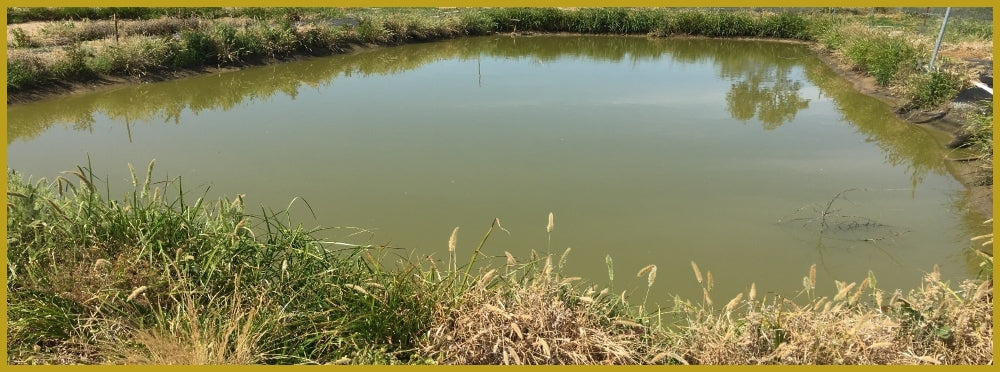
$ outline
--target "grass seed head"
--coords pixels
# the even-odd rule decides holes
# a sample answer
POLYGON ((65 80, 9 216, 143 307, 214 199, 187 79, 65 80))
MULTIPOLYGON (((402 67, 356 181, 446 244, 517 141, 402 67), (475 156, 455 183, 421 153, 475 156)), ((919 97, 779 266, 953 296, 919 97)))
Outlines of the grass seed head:
POLYGON ((136 297, 145 292, 148 288, 147 286, 141 286, 139 287, 134 289, 126 299, 126 301, 131 301, 135 299, 136 297))
POLYGON ((809 275, 809 285, 811 289, 814 289, 816 284, 816 264, 812 264, 810 268, 809 275))
POLYGON ((730 312, 731 311, 736 307, 743 296, 743 293, 739 293, 736 297, 729 301, 725 308, 726 312, 730 312))
POLYGON ((701 273, 696 263, 692 259, 691 264, 692 268, 695 274, 696 279, 699 284, 703 283, 703 278, 701 273))
POLYGON ((655 281, 656 276, 657 268, 654 264, 653 266, 648 273, 647 282, 647 287, 651 287, 655 281))
POLYGON ((457 239, 457 235, 459 228, 460 227, 455 227, 449 239, 448 244, 449 252, 454 252, 456 249, 457 239))

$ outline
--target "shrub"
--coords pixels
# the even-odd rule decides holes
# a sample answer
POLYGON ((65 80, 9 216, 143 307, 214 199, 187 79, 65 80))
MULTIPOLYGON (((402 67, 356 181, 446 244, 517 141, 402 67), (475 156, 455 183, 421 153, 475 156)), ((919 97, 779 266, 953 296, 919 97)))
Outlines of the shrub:
POLYGON ((786 13, 764 17, 761 21, 761 30, 759 36, 763 37, 778 38, 803 39, 809 37, 806 31, 807 21, 796 13, 786 13))
POLYGON ((939 69, 925 73, 919 73, 911 75, 907 83, 907 95, 913 105, 920 108, 929 108, 939 106, 954 98, 965 85, 965 81, 963 76, 952 72, 939 69))
POLYGON ((26 35, 22 28, 18 27, 19 28, 12 28, 10 31, 12 39, 8 41, 9 45, 15 48, 31 48, 37 46, 37 43, 26 35))
POLYGON ((708 15, 701 12, 682 12, 675 15, 672 20, 670 27, 667 34, 674 34, 707 35, 708 15))
POLYGON ((51 66, 52 74, 57 78, 71 80, 86 79, 94 76, 94 71, 87 65, 86 61, 91 53, 79 44, 74 44, 63 48, 65 57, 58 61, 51 66))
POLYGON ((170 64, 179 67, 191 67, 211 62, 217 60, 216 56, 215 45, 206 33, 195 31, 186 30, 181 32, 179 42, 178 42, 170 64))
POLYGON ((90 62, 90 68, 97 72, 116 75, 127 75, 137 77, 164 68, 164 63, 171 61, 173 48, 169 39, 161 38, 138 38, 107 46, 99 52, 90 62))
POLYGON ((462 14, 460 24, 467 34, 472 35, 485 35, 494 32, 497 28, 497 24, 495 20, 484 13, 476 11, 478 12, 467 12, 462 14))
POLYGON ((860 70, 874 76, 878 84, 885 86, 891 82, 901 68, 908 64, 914 64, 918 56, 918 49, 902 36, 893 36, 878 32, 868 32, 864 34, 852 36, 846 43, 844 50, 847 59, 860 70))
POLYGON ((14 56, 7 59, 7 86, 9 90, 17 90, 22 89, 36 85, 49 77, 46 69, 40 58, 33 56, 14 56))
POLYGON ((237 45, 237 32, 236 28, 224 23, 216 23, 211 31, 210 36, 211 40, 214 45, 213 49, 216 51, 218 61, 224 63, 233 62, 237 62, 241 60, 241 51, 239 45, 237 45))

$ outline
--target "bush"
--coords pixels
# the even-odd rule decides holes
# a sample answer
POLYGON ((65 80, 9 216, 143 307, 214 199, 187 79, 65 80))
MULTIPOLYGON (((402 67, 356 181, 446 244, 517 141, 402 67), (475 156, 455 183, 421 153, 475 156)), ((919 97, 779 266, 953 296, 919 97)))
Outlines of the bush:
POLYGON ((64 58, 58 61, 51 67, 52 73, 56 78, 70 80, 75 80, 91 78, 95 75, 93 70, 87 65, 86 60, 91 54, 79 44, 74 44, 63 48, 65 54, 64 58))
POLYGON ((33 56, 22 56, 24 57, 8 58, 7 63, 7 86, 8 90, 17 90, 22 89, 36 85, 47 79, 49 76, 45 67, 41 60, 33 56))
POLYGON ((236 62, 241 60, 241 51, 237 43, 237 31, 235 27, 222 23, 217 23, 211 31, 210 37, 219 62, 225 63, 230 62, 236 62))
POLYGON ((494 32, 497 28, 497 24, 495 20, 482 12, 468 12, 462 14, 460 24, 467 34, 472 35, 485 35, 494 32))
POLYGON ((882 33, 870 32, 864 35, 851 37, 846 43, 845 52, 847 59, 860 70, 874 76, 878 84, 885 86, 891 82, 901 68, 909 64, 915 64, 918 56, 918 49, 902 36, 892 36, 882 33))
POLYGON ((215 45, 207 34, 196 31, 185 30, 181 32, 179 41, 170 64, 177 67, 191 67, 211 62, 217 60, 216 56, 215 45))
POLYGON ((142 38, 123 42, 109 46, 100 51, 90 62, 90 68, 96 72, 115 75, 125 75, 137 77, 164 68, 164 63, 172 60, 172 49, 170 39, 158 38, 154 39, 142 38))
POLYGON ((937 70, 926 73, 913 74, 908 80, 908 97, 913 105, 920 108, 929 108, 939 106, 954 98, 965 85, 965 81, 962 75, 942 70, 937 70))
POLYGON ((701 12, 682 12, 675 15, 671 22, 671 26, 668 30, 667 34, 710 35, 709 29, 706 27, 708 24, 708 15, 701 12))
POLYGON ((15 48, 31 48, 37 46, 37 43, 26 35, 22 28, 17 27, 10 30, 11 35, 12 39, 8 41, 9 45, 15 48))
POLYGON ((765 17, 761 20, 761 30, 759 36, 763 37, 776 38, 805 39, 808 38, 807 28, 807 24, 806 20, 797 14, 791 13, 782 13, 778 15, 765 17))

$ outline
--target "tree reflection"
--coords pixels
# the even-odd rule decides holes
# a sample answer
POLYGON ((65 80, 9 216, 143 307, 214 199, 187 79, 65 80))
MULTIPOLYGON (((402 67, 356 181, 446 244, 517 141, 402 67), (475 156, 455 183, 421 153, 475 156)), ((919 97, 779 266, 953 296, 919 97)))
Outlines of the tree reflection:
POLYGON ((744 121, 752 120, 755 116, 760 122, 765 130, 772 130, 787 122, 793 121, 798 110, 807 109, 810 101, 799 96, 801 82, 792 80, 788 77, 790 69, 780 66, 771 68, 747 68, 742 75, 742 79, 732 84, 730 89, 726 96, 727 107, 733 118, 744 121))
POLYGON ((886 163, 895 166, 905 166, 911 182, 911 189, 914 193, 918 184, 922 183, 928 173, 943 175, 948 172, 948 165, 942 152, 943 144, 920 128, 899 119, 890 111, 885 103, 854 90, 852 83, 840 77, 823 64, 807 66, 804 71, 807 79, 819 89, 823 95, 829 97, 835 108, 841 115, 844 121, 851 124, 859 134, 864 136, 866 141, 878 147, 884 155, 886 163))

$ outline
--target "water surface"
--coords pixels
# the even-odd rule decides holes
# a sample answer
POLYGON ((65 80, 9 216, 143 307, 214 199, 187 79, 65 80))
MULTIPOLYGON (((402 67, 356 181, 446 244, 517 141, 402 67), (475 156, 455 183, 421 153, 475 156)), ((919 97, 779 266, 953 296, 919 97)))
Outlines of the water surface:
POLYGON ((615 289, 642 288, 647 283, 633 274, 649 263, 659 267, 653 296, 661 300, 672 294, 698 299, 702 292, 690 268, 690 260, 714 274, 716 300, 727 300, 756 282, 758 290, 794 295, 811 264, 818 264, 820 292, 834 291, 833 280, 860 281, 873 270, 882 288, 918 287, 921 274, 939 264, 945 279, 975 276, 978 269, 968 238, 987 232, 980 218, 961 209, 964 188, 949 174, 942 147, 944 136, 896 119, 884 103, 858 93, 801 45, 752 41, 555 36, 513 37, 505 35, 401 46, 160 83, 126 87, 8 107, 8 167, 22 173, 50 179, 90 158, 99 175, 112 181, 112 194, 121 195, 130 183, 127 163, 141 171, 154 158, 159 179, 181 176, 187 189, 210 188, 209 197, 245 194, 249 211, 285 208, 296 196, 308 202, 291 206, 304 226, 339 227, 322 233, 330 239, 359 244, 387 244, 406 257, 412 252, 444 260, 450 231, 460 225, 458 256, 465 262, 495 216, 510 233, 494 232, 484 251, 490 255, 527 257, 531 250, 561 252, 571 247, 566 273, 608 286, 605 256, 615 261, 615 289), (545 228, 549 211, 556 216, 550 244, 545 228))

